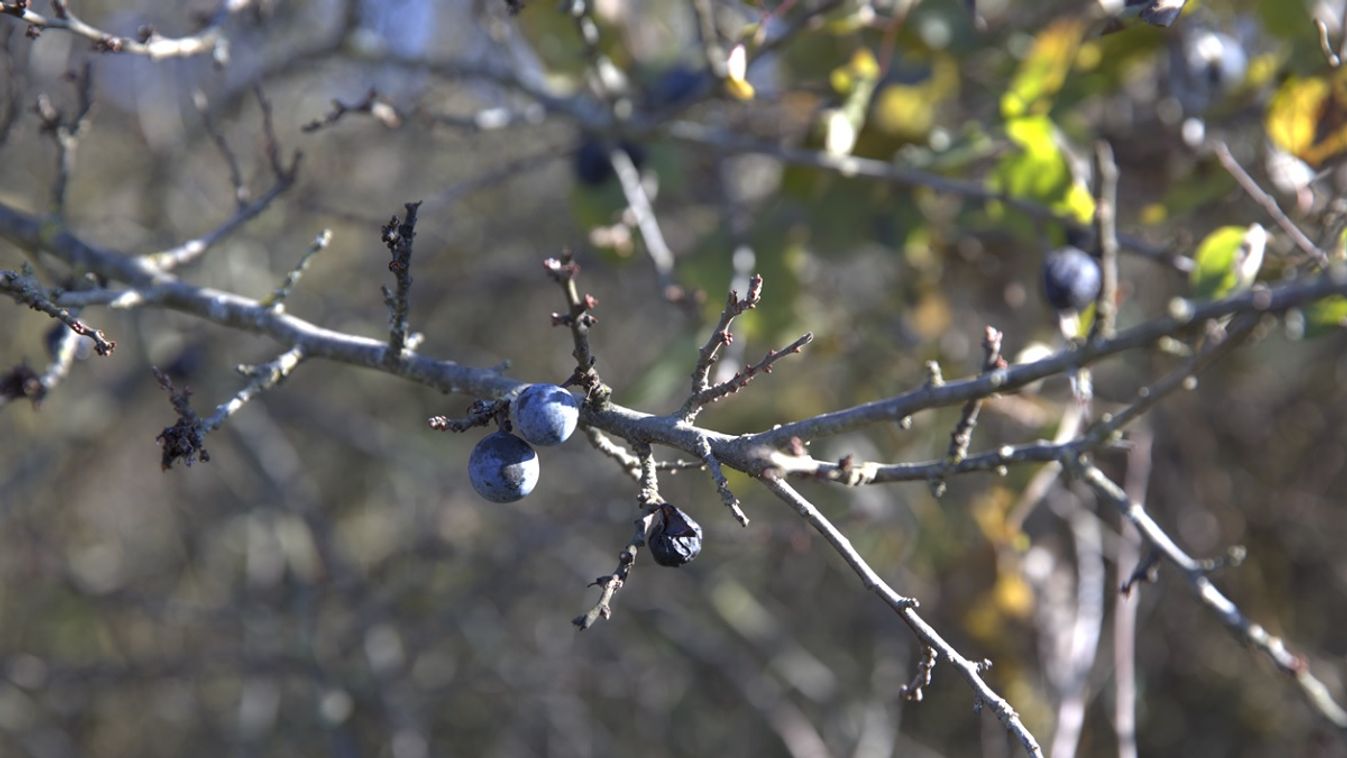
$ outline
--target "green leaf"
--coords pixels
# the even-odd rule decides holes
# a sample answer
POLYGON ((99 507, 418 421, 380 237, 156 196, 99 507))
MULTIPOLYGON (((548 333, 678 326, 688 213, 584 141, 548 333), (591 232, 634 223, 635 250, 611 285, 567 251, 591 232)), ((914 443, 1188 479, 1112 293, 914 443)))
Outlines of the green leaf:
POLYGON ((1304 336, 1308 338, 1322 336, 1347 327, 1347 297, 1337 295, 1318 301, 1305 309, 1305 327, 1304 336))
POLYGON ((1036 201, 1085 224, 1093 217, 1094 201, 1087 188, 1073 176, 1066 158, 1057 142, 1055 125, 1046 116, 1029 116, 1010 120, 1006 125, 1007 136, 1020 150, 1003 158, 990 178, 992 188, 1012 196, 1036 201))
POLYGON ((1237 284, 1236 261, 1247 230, 1241 226, 1224 226, 1210 233, 1200 244, 1195 257, 1195 266, 1189 277, 1194 296, 1203 299, 1214 299, 1222 297, 1234 290, 1237 284))

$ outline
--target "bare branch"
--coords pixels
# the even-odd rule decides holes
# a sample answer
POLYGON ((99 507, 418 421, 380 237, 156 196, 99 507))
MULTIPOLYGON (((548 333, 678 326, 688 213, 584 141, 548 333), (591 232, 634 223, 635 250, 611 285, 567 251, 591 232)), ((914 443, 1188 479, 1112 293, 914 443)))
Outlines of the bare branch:
POLYGON ((703 437, 699 445, 702 458, 715 484, 723 503, 730 511, 741 526, 747 527, 750 521, 740 507, 740 503, 731 490, 721 467, 712 450, 709 442, 703 437))
POLYGON ((641 547, 645 545, 647 537, 654 527, 659 506, 663 501, 659 495, 655 462, 649 444, 638 447, 638 456, 641 464, 640 487, 637 499, 642 514, 635 522, 635 529, 628 543, 619 554, 618 565, 611 574, 597 578, 590 586, 601 587, 601 594, 595 605, 587 612, 571 621, 579 631, 584 631, 601 619, 611 618, 611 603, 616 593, 625 583, 641 547))
POLYGON ((391 363, 400 361, 409 338, 408 316, 409 306, 409 293, 412 282, 410 264, 417 220, 417 211, 422 202, 404 203, 406 215, 404 220, 399 220, 395 215, 381 231, 381 239, 390 252, 392 259, 387 267, 395 274, 395 291, 383 287, 385 302, 390 311, 390 326, 389 347, 386 361, 391 363))
MULTIPOLYGON (((966 402, 959 421, 952 432, 947 457, 951 463, 957 463, 966 457, 972 438, 972 434, 977 424, 982 398, 973 398, 966 402)), ((1007 365, 1001 354, 1003 336, 1002 332, 989 325, 985 327, 983 343, 984 359, 982 370, 984 374, 1001 369, 1007 365)))
POLYGON ((307 268, 312 258, 327 247, 331 243, 332 233, 330 229, 323 229, 315 238, 309 247, 296 264, 288 273, 280 285, 267 297, 262 299, 259 304, 266 307, 283 310, 284 302, 300 279, 307 268))
POLYGON ((574 348, 572 354, 576 361, 576 370, 566 384, 575 384, 585 389, 587 402, 601 408, 608 404, 612 391, 602 380, 596 368, 597 361, 590 348, 588 336, 589 330, 598 320, 591 312, 598 306, 598 300, 588 293, 581 297, 575 281, 580 269, 569 251, 564 251, 560 258, 548 258, 542 263, 549 276, 561 286, 568 308, 565 314, 552 313, 552 325, 567 325, 572 333, 574 348))
POLYGON ((880 596, 903 620, 922 643, 938 651, 946 661, 958 670, 973 690, 978 702, 992 709, 1008 732, 1016 738, 1031 756, 1043 756, 1042 750, 1013 707, 987 684, 980 674, 991 664, 973 662, 961 654, 920 617, 916 609, 918 605, 916 600, 899 594, 883 581, 856 551, 849 541, 815 506, 781 479, 763 479, 764 485, 789 505, 824 537, 862 580, 864 588, 880 596))
POLYGON ((216 430, 228 419, 259 394, 282 383, 304 359, 302 348, 294 347, 268 362, 257 366, 238 366, 239 373, 251 377, 250 381, 229 400, 219 405, 211 416, 202 422, 201 428, 204 433, 216 430))
POLYGON ((1292 240, 1300 250, 1320 264, 1326 264, 1328 260, 1327 254, 1312 242, 1281 209, 1275 198, 1265 192, 1238 162, 1223 141, 1217 141, 1213 149, 1220 163, 1251 199, 1261 206, 1278 225, 1292 240))
POLYGON ((801 352, 804 346, 813 341, 813 333, 806 333, 790 344, 778 350, 768 352, 758 363, 747 366, 741 371, 736 373, 726 381, 708 388, 695 395, 687 401, 693 405, 693 416, 697 409, 735 393, 747 386, 760 373, 771 373, 774 364, 783 357, 801 352))
POLYGON ((349 114, 367 114, 387 128, 394 129, 402 125, 404 119, 391 102, 381 96, 377 89, 371 88, 363 99, 349 105, 335 98, 332 102, 332 110, 325 116, 305 124, 301 129, 304 133, 312 133, 333 125, 349 114))
POLYGON ((1324 683, 1313 674, 1307 660, 1289 650, 1282 639, 1268 632, 1266 628, 1253 622, 1213 584, 1204 565, 1181 549, 1145 510, 1141 504, 1130 499, 1122 489, 1092 464, 1082 464, 1079 468, 1080 477, 1093 487, 1103 500, 1113 505, 1167 561, 1179 569, 1199 600, 1213 611, 1226 627, 1242 641, 1260 651, 1279 669, 1293 678, 1308 703, 1325 718, 1340 730, 1347 731, 1347 711, 1335 701, 1324 683))
POLYGON ((1101 285, 1096 301, 1095 319, 1091 326, 1090 339, 1111 338, 1115 334, 1118 293, 1118 239, 1116 226, 1118 171, 1111 147, 1106 141, 1099 141, 1095 147, 1095 163, 1099 186, 1096 201, 1095 228, 1101 271, 1101 285))
POLYGON ((64 2, 54 3, 57 12, 51 16, 42 15, 30 9, 30 2, 0 2, 0 15, 13 16, 36 30, 56 30, 68 32, 90 40, 95 51, 106 53, 125 53, 145 56, 154 60, 210 54, 219 66, 228 63, 228 40, 221 28, 229 16, 251 6, 255 0, 224 0, 211 17, 206 27, 194 35, 178 38, 164 37, 150 27, 142 27, 134 37, 115 35, 92 26, 78 18, 64 2))
POLYGON ((499 421, 508 418, 509 402, 503 398, 495 400, 481 400, 475 401, 471 404, 465 417, 454 420, 444 416, 434 416, 427 420, 430 428, 439 431, 463 432, 475 427, 486 426, 495 421, 499 421))
POLYGON ((18 302, 60 321, 76 334, 88 337, 94 341, 95 349, 100 356, 110 355, 116 347, 116 342, 107 338, 102 331, 88 326, 78 319, 68 310, 53 303, 50 295, 46 293, 33 276, 27 272, 0 271, 0 290, 18 302))
POLYGON ((756 274, 750 278, 745 298, 740 299, 736 290, 731 289, 717 325, 699 351, 698 358, 692 373, 692 395, 678 414, 690 420, 695 417, 696 407, 694 397, 708 388, 710 368, 714 363, 721 347, 732 343, 734 338, 729 328, 735 318, 747 310, 754 308, 760 302, 763 285, 763 278, 756 274))

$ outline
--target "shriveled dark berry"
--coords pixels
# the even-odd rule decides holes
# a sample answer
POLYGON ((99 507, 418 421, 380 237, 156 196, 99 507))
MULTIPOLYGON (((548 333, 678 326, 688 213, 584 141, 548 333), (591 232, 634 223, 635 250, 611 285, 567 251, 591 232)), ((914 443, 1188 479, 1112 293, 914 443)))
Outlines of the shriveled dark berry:
POLYGON ((701 552, 703 530, 691 517, 676 507, 667 503, 659 506, 654 526, 647 540, 653 559, 660 565, 670 567, 679 567, 693 560, 701 552))
POLYGON ((1095 300, 1100 291, 1102 276, 1098 262, 1090 255, 1076 247, 1067 246, 1049 253, 1045 258, 1043 266, 1043 293, 1048 303, 1058 311, 1081 311, 1095 300))

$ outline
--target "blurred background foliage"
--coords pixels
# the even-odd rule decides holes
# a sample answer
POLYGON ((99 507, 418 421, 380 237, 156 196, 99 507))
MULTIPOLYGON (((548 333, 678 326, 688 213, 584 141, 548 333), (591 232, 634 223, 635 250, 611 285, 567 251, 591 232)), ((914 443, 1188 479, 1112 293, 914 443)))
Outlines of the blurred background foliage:
MULTIPOLYGON (((476 436, 429 432, 426 416, 461 413, 469 401, 338 364, 307 364, 208 438, 211 462, 160 474, 154 436, 174 418, 148 367, 167 369, 205 411, 236 391, 235 365, 270 360, 276 346, 166 311, 95 311, 88 317, 120 342, 114 358, 85 360, 43 405, 11 404, 0 415, 0 754, 18 756, 832 755, 856 757, 1014 754, 995 718, 976 711, 964 683, 940 665, 922 703, 897 698, 920 656, 908 631, 801 522, 743 477, 730 477, 754 524, 737 527, 700 471, 663 476, 664 494, 707 528, 703 556, 677 572, 639 562, 609 621, 578 635, 571 626, 630 534, 635 485, 580 439, 544 452, 538 491, 515 505, 486 504, 469 489, 464 464, 476 436)), ((288 311, 334 329, 379 337, 387 316, 378 287, 389 278, 378 228, 407 201, 423 199, 413 270, 412 327, 425 333, 424 353, 544 382, 570 375, 569 337, 547 325, 563 302, 538 263, 569 246, 584 266, 581 287, 600 298, 594 347, 619 402, 657 413, 680 405, 693 359, 737 274, 763 273, 765 300, 737 324, 742 363, 811 329, 816 342, 699 419, 723 432, 747 432, 918 387, 930 359, 954 377, 977 372, 984 324, 1005 330, 1007 351, 1061 340, 1036 281, 1043 252, 1066 241, 1065 229, 1004 205, 857 177, 647 131, 630 135, 676 261, 674 280, 705 297, 667 304, 614 179, 578 180, 583 129, 484 78, 450 77, 387 56, 508 64, 520 80, 583 92, 588 58, 569 14, 541 0, 512 18, 503 2, 371 2, 350 18, 335 0, 264 3, 230 21, 232 64, 95 55, 85 40, 51 30, 32 40, 12 18, 0 19, 4 97, 23 110, 0 148, 0 201, 42 213, 54 173, 54 149, 29 110, 39 92, 69 108, 67 72, 92 59, 96 104, 71 185, 68 223, 88 241, 131 252, 153 252, 207 231, 235 212, 227 171, 192 101, 199 91, 255 194, 268 182, 254 82, 266 89, 283 148, 304 150, 300 184, 185 274, 191 281, 259 298, 269 292, 323 227, 335 232, 288 302, 288 311), (405 117, 396 130, 355 114, 314 133, 299 128, 374 88, 405 117), (509 113, 505 128, 484 128, 479 113, 509 113)), ((1324 61, 1312 13, 1341 28, 1342 3, 1292 0, 1197 1, 1173 29, 1109 28, 1094 2, 982 1, 976 23, 963 2, 712 4, 727 39, 769 40, 811 13, 818 21, 759 55, 747 75, 752 98, 694 78, 705 66, 689 4, 667 0, 597 1, 602 50, 624 73, 635 107, 765 144, 876 158, 972 181, 1085 221, 1093 214, 1090 143, 1105 137, 1118 153, 1121 230, 1187 255, 1213 230, 1267 221, 1199 142, 1221 138, 1326 249, 1339 247, 1347 81, 1324 61), (1221 50, 1194 61, 1194 39, 1214 32, 1221 50), (685 71, 701 88, 689 97, 668 72, 685 71)), ((1210 557, 1244 544, 1249 558, 1216 578, 1254 619, 1293 642, 1340 697, 1347 688, 1347 520, 1341 495, 1347 482, 1347 348, 1340 301, 1271 329, 1147 417, 1137 434, 1153 439, 1148 506, 1191 552, 1210 557)), ((1055 640, 1075 601, 1071 514, 1095 509, 1089 493, 1059 481, 1032 511, 1020 502, 1035 469, 954 479, 940 500, 924 484, 804 488, 897 589, 920 599, 931 622, 967 655, 995 661, 989 677, 1046 745, 1056 722, 1055 640)), ((1143 756, 1347 755, 1344 744, 1264 661, 1234 641, 1171 571, 1139 590, 1137 736, 1143 756)), ((957 408, 816 442, 817 457, 924 461, 943 456, 957 408)), ((1052 436, 1071 395, 1063 379, 987 404, 973 450, 1052 436)), ((1188 275, 1131 255, 1123 259, 1121 324, 1138 324, 1189 292, 1188 275)), ((76 10, 99 27, 127 34, 147 22, 166 34, 190 34, 193 3, 87 1, 76 10)), ((1112 634, 1106 620, 1079 754, 1114 755, 1112 634)), ((1095 370, 1100 407, 1122 402, 1176 359, 1139 351, 1095 370)), ((43 365, 49 320, 4 303, 0 359, 43 365)), ((1272 282, 1295 268, 1292 245, 1274 232, 1262 278, 1272 282)), ((1115 516, 1100 508, 1106 557, 1121 541, 1115 516)), ((1105 598, 1128 575, 1109 562, 1105 598)), ((1121 451, 1101 459, 1119 477, 1127 466, 1121 451)), ((4 268, 19 266, 19 251, 0 246, 4 268)))

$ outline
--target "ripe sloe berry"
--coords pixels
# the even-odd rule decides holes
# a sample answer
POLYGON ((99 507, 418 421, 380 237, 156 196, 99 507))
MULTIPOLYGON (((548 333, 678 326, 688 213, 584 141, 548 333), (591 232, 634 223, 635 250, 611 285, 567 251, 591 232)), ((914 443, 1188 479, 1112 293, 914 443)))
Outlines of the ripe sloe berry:
POLYGON ((699 554, 702 547, 702 528, 688 515, 676 507, 667 503, 659 506, 654 526, 647 540, 652 556, 657 564, 668 567, 679 567, 693 560, 699 554))
MULTIPOLYGON (((577 179, 584 185, 594 187, 602 186, 615 177, 608 151, 608 146, 603 140, 593 135, 586 135, 575 154, 574 169, 577 179)), ((626 153, 638 170, 644 165, 646 155, 644 147, 623 139, 619 145, 626 153)))
POLYGON ((483 497, 490 501, 503 503, 517 501, 530 493, 538 482, 540 470, 536 453, 524 440, 505 432, 495 432, 485 437, 474 447, 468 462, 469 477, 473 488, 483 497))
POLYGON ((551 446, 564 442, 574 431, 578 423, 579 405, 574 396, 562 387, 552 384, 534 384, 528 386, 518 395, 513 404, 515 426, 520 436, 534 445, 551 446))
POLYGON ((1094 301, 1100 290, 1102 277, 1098 262, 1092 256, 1073 246, 1067 246, 1047 254, 1043 266, 1043 293, 1049 304, 1058 311, 1081 311, 1094 301))
POLYGON ((704 77, 700 71, 684 66, 674 66, 663 71, 652 81, 646 93, 647 106, 651 109, 667 108, 680 105, 696 97, 704 87, 710 83, 710 77, 704 77))

